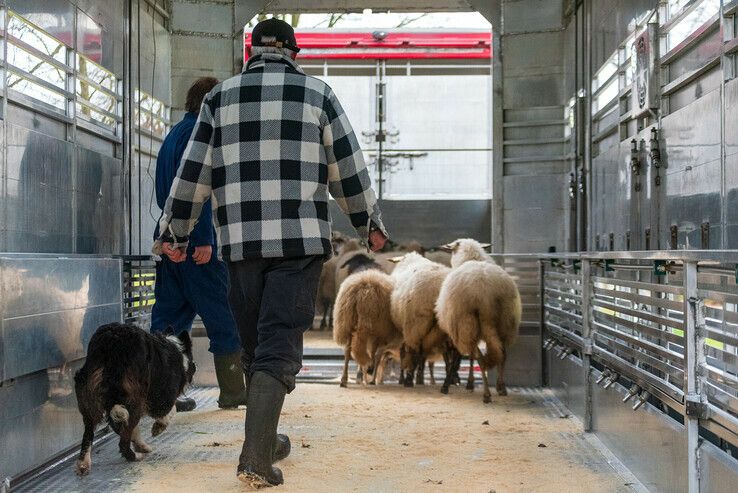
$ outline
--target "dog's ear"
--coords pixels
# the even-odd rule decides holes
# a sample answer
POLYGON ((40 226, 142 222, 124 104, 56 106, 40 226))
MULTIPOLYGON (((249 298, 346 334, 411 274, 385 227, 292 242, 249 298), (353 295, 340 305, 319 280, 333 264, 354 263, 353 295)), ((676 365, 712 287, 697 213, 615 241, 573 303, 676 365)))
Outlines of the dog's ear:
POLYGON ((170 325, 165 328, 163 332, 164 336, 176 335, 175 334, 175 332, 174 327, 170 325))
POLYGON ((192 341, 189 332, 185 330, 180 333, 177 337, 182 343, 184 347, 186 353, 190 353, 192 349, 192 341))

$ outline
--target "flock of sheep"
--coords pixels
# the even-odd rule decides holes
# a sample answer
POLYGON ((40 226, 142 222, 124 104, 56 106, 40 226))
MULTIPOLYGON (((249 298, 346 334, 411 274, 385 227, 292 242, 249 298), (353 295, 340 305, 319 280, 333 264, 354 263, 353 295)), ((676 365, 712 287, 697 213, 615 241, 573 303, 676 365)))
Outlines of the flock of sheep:
POLYGON ((521 316, 521 302, 517 287, 513 279, 485 253, 485 246, 472 239, 459 239, 435 252, 423 252, 421 245, 411 244, 394 252, 368 254, 356 240, 346 240, 339 238, 336 245, 337 255, 325 264, 318 297, 323 310, 322 328, 332 324, 334 340, 346 350, 341 386, 348 385, 348 362, 353 357, 360 369, 357 379, 365 383, 382 383, 384 370, 390 359, 400 363, 400 382, 409 387, 423 382, 426 361, 430 370, 431 384, 434 384, 433 363, 442 359, 447 372, 440 391, 447 394, 450 386, 460 383, 458 373, 462 355, 470 357, 470 371, 466 389, 474 389, 473 359, 479 362, 484 384, 484 403, 492 401, 486 370, 497 366, 497 393, 505 396, 504 369, 507 349, 517 337, 521 316))

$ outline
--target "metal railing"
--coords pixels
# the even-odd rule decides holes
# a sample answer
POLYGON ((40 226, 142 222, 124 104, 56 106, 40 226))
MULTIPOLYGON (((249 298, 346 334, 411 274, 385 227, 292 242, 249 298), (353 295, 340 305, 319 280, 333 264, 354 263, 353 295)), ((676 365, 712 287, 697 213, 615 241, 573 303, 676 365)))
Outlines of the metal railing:
POLYGON ((151 323, 151 311, 155 298, 154 289, 156 274, 155 262, 151 256, 123 256, 122 278, 123 286, 123 318, 125 323, 133 323, 148 330, 151 323))
POLYGON ((581 356, 585 378, 585 430, 591 430, 592 412, 591 400, 593 367, 600 369, 596 383, 607 388, 617 381, 629 388, 624 401, 635 399, 634 410, 653 397, 681 415, 687 430, 690 464, 690 483, 699 481, 698 453, 700 433, 709 432, 734 447, 738 446, 738 251, 701 251, 661 252, 616 252, 546 255, 541 258, 543 326, 545 330, 544 348, 551 350, 555 348, 562 359, 573 353, 581 356))

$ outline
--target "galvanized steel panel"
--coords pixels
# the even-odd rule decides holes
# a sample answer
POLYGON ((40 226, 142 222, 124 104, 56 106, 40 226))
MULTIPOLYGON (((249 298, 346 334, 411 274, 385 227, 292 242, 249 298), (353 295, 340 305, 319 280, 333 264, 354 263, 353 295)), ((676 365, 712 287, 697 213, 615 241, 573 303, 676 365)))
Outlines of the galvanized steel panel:
POLYGON ((13 234, 8 234, 7 245, 8 251, 45 252, 72 252, 73 235, 72 184, 72 144, 12 125, 7 125, 7 186, 5 199, 6 209, 6 221, 1 228, 13 234))
POLYGON ((0 380, 5 380, 75 360, 84 356, 89 339, 96 328, 103 323, 120 321, 122 316, 121 301, 120 261, 116 259, 94 258, 83 258, 29 257, 0 257, 0 278, 3 298, 0 304, 0 336, 5 353, 0 368, 0 380))

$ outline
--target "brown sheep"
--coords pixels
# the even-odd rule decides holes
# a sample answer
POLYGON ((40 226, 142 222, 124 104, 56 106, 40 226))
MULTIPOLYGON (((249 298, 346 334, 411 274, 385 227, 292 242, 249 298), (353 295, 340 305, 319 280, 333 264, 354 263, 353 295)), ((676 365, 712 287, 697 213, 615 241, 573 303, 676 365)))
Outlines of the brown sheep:
POLYGON ((364 383, 369 374, 374 374, 375 381, 378 360, 388 347, 399 346, 402 335, 394 324, 390 315, 390 299, 394 284, 393 278, 374 268, 351 275, 340 287, 336 298, 333 333, 334 341, 344 348, 344 365, 341 386, 346 387, 348 380, 348 365, 351 358, 356 360, 364 377, 364 383))

